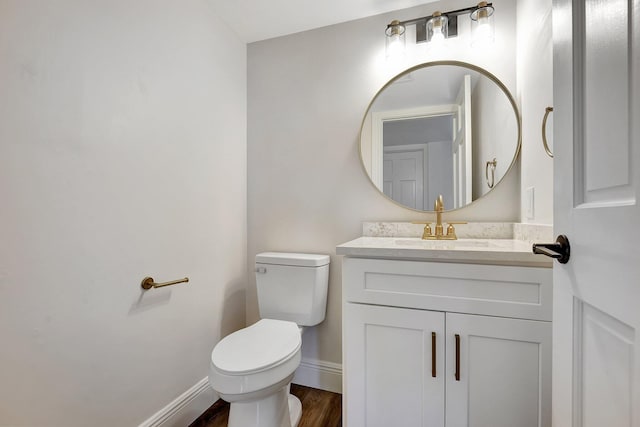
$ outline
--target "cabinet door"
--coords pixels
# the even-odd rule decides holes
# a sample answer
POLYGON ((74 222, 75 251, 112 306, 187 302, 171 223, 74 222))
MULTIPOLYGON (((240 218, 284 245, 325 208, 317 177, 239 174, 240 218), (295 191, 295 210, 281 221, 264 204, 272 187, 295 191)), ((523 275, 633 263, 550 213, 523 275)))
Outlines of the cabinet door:
POLYGON ((446 413, 447 427, 549 427, 551 423, 551 322, 446 313, 447 348, 446 413))
POLYGON ((346 303, 344 309, 343 327, 344 393, 344 413, 345 425, 349 427, 387 427, 391 426, 416 427, 444 427, 444 313, 346 303), (435 366, 432 366, 432 353, 435 349, 435 366))

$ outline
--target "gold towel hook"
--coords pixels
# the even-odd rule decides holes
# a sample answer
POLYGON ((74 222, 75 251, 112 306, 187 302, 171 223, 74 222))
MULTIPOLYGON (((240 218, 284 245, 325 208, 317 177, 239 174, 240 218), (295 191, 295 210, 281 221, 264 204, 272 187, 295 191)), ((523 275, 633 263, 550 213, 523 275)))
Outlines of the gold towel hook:
POLYGON ((548 117, 551 112, 553 112, 553 107, 546 107, 544 117, 542 123, 542 139, 544 148, 546 153, 552 158, 554 157, 552 152, 549 148, 546 135, 546 126, 548 117))
POLYGON ((147 290, 153 288, 157 288, 172 285, 180 283, 184 283, 189 282, 189 281, 188 277, 168 282, 160 283, 155 283, 153 278, 149 277, 145 277, 142 281, 141 283, 141 287, 145 290, 147 290))

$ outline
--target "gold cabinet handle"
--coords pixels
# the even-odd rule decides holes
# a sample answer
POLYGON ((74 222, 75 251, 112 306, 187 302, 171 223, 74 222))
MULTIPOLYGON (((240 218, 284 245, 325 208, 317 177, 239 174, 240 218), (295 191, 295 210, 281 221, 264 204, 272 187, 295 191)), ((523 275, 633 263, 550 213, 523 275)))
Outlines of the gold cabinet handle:
POLYGON ((542 123, 542 139, 545 152, 552 158, 554 157, 552 152, 549 148, 546 135, 546 126, 548 117, 551 112, 553 112, 553 107, 546 107, 544 117, 542 123))
POLYGON ((436 370, 436 332, 432 332, 432 337, 431 335, 432 343, 432 376, 434 379, 437 375, 436 370))
POLYGON ((456 352, 455 359, 455 379, 456 381, 460 381, 460 336, 459 334, 455 334, 455 354, 456 352))
POLYGON ((153 288, 157 288, 176 284, 189 282, 188 276, 182 279, 161 283, 156 283, 153 278, 149 277, 145 277, 141 283, 141 287, 146 290, 153 288))

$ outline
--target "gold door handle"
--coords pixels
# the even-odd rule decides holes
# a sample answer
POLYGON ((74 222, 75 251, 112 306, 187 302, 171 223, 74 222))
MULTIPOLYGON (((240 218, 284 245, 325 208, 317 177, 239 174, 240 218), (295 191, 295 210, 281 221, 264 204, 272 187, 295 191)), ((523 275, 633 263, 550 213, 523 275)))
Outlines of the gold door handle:
POLYGON ((189 282, 188 276, 182 279, 161 283, 156 283, 153 278, 149 277, 145 277, 141 283, 141 287, 146 290, 153 288, 157 288, 176 284, 189 282))

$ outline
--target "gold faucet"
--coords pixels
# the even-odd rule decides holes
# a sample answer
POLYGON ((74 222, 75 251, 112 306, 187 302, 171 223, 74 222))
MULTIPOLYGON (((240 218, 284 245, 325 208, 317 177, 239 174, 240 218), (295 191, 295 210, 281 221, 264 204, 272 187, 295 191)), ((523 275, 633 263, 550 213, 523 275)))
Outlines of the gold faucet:
POLYGON ((439 195, 436 199, 434 203, 434 210, 436 213, 436 218, 435 235, 436 239, 443 236, 442 214, 444 207, 443 196, 439 195))
POLYGON ((432 234, 431 223, 427 222, 414 221, 415 224, 426 224, 423 231, 422 240, 457 240, 457 236, 455 231, 454 224, 466 224, 466 222, 459 222, 447 221, 448 225, 446 235, 444 233, 444 229, 442 221, 442 215, 444 208, 443 196, 439 195, 434 204, 434 210, 436 214, 435 233, 432 234))

